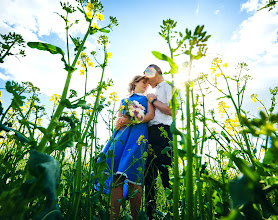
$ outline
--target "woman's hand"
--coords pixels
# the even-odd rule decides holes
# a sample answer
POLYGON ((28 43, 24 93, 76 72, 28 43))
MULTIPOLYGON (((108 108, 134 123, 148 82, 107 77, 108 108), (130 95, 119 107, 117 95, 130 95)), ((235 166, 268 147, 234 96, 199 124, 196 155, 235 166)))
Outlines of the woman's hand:
POLYGON ((119 130, 123 127, 129 124, 131 124, 131 122, 133 121, 129 120, 128 116, 124 115, 123 115, 117 119, 115 127, 116 130, 119 130))

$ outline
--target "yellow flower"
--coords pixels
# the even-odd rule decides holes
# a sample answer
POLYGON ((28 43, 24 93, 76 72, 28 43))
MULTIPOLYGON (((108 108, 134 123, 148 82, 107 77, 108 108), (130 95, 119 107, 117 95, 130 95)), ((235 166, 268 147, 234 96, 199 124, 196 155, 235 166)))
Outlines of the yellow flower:
POLYGON ((100 13, 98 14, 97 15, 97 19, 101 21, 104 19, 104 15, 100 13))
POLYGON ((88 66, 91 67, 93 67, 93 62, 88 62, 88 66))
POLYGON ((80 75, 85 75, 85 70, 83 69, 81 70, 80 71, 80 75))
POLYGON ((88 5, 86 7, 88 11, 92 11, 94 7, 95 6, 91 3, 88 3, 88 5))
POLYGON ((40 118, 37 119, 37 123, 40 127, 42 124, 42 119, 40 118))
POLYGON ((85 56, 86 54, 87 53, 81 52, 81 56, 85 56))
MULTIPOLYGON (((111 94, 110 92, 109 100, 110 98, 113 102, 117 102, 119 100, 117 99, 118 97, 116 92, 112 92, 111 94)), ((121 107, 122 110, 124 107, 124 106, 123 104, 123 108, 121 107)), ((106 87, 105 87, 106 89, 108 88, 106 87)))
POLYGON ((61 96, 57 94, 53 94, 53 97, 52 95, 50 101, 53 101, 54 104, 58 104, 60 97, 61 96))
POLYGON ((257 100, 257 94, 252 94, 251 96, 251 100, 255 103, 257 100))
POLYGON ((95 28, 98 29, 99 29, 99 28, 96 23, 93 23, 93 25, 91 27, 95 29, 95 28))
POLYGON ((218 107, 217 108, 219 111, 219 113, 226 113, 226 110, 230 108, 230 106, 227 106, 225 102, 222 101, 218 103, 218 107))
POLYGON ((88 11, 86 14, 89 19, 93 19, 91 18, 93 17, 91 11, 88 11))
POLYGON ((257 107, 257 111, 258 110, 261 108, 257 107))
POLYGON ((80 61, 81 60, 77 61, 77 65, 80 65, 80 61))
POLYGON ((86 68, 86 67, 83 62, 81 65, 82 68, 86 68))
MULTIPOLYGON (((140 145, 141 145, 141 141, 144 139, 144 135, 140 135, 137 141, 137 144, 140 145)), ((143 142, 144 142, 144 141, 143 140, 143 142)))
POLYGON ((112 53, 108 52, 107 53, 107 57, 109 60, 112 56, 112 53))
POLYGON ((222 65, 224 68, 229 66, 228 65, 227 63, 226 63, 225 63, 222 65))
POLYGON ((86 62, 89 62, 90 60, 89 56, 88 58, 87 56, 85 59, 86 62))

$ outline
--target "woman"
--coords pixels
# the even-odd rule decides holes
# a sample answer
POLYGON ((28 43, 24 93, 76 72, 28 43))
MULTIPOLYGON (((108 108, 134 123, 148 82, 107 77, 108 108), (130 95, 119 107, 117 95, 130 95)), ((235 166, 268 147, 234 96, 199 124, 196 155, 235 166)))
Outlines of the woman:
POLYGON ((123 198, 123 181, 127 181, 131 192, 138 191, 130 200, 131 214, 134 220, 136 219, 141 205, 142 190, 141 183, 142 185, 145 163, 146 157, 146 153, 148 146, 147 139, 148 141, 148 131, 147 122, 154 118, 154 109, 153 105, 149 103, 147 99, 144 95, 148 87, 148 79, 143 76, 137 75, 132 80, 129 85, 129 90, 130 96, 126 99, 122 100, 118 115, 118 118, 116 122, 116 129, 103 151, 107 156, 110 152, 114 152, 114 158, 109 157, 107 160, 108 167, 113 170, 113 182, 116 187, 112 189, 111 198, 111 212, 110 219, 118 219, 121 204, 116 201, 123 198), (133 107, 127 109, 124 107, 131 103, 138 103, 144 111, 143 118, 139 118, 136 123, 133 122, 128 119, 132 115, 135 117, 141 115, 135 109, 132 113, 133 107), (111 165, 113 160, 113 166, 111 165))

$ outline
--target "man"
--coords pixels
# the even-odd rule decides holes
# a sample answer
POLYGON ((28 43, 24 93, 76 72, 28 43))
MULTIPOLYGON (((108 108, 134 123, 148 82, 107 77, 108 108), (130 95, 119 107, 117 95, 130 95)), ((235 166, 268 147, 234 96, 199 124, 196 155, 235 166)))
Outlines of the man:
POLYGON ((156 209, 156 204, 155 200, 156 192, 155 186, 157 177, 159 171, 161 177, 163 186, 169 188, 169 174, 167 166, 171 166, 171 159, 167 153, 162 154, 161 152, 165 147, 169 147, 169 140, 173 141, 172 135, 170 131, 170 126, 172 122, 172 110, 169 105, 172 98, 172 86, 167 83, 163 78, 161 69, 157 65, 151 64, 146 69, 144 72, 145 76, 149 78, 149 83, 152 88, 156 88, 155 94, 147 94, 148 101, 155 107, 155 116, 148 124, 149 142, 150 146, 149 148, 147 161, 145 169, 145 191, 146 209, 147 215, 149 219, 153 219, 153 215, 156 209), (168 136, 161 135, 163 130, 167 132, 168 136))

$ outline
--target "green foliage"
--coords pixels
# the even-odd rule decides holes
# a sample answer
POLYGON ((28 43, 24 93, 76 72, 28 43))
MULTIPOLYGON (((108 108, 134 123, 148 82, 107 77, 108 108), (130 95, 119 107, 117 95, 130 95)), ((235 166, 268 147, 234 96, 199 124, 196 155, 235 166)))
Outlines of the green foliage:
POLYGON ((173 61, 173 59, 164 54, 161 54, 161 53, 157 51, 153 51, 152 53, 157 59, 167 61, 169 64, 171 68, 169 72, 170 73, 174 74, 177 73, 178 73, 178 68, 177 64, 173 61))
POLYGON ((25 46, 25 42, 22 36, 19 34, 9 32, 9 34, 7 35, 0 34, 1 39, 2 37, 3 42, 0 42, 0 63, 2 63, 4 62, 4 58, 8 56, 14 56, 21 55, 19 56, 26 57, 25 52, 22 48, 26 47, 25 46), (12 51, 13 47, 14 49, 15 47, 19 47, 19 52, 16 52, 12 51))
POLYGON ((62 55, 61 62, 62 60, 65 65, 65 70, 72 72, 75 70, 75 69, 69 66, 66 61, 64 55, 65 55, 62 49, 53 45, 45 43, 37 42, 28 42, 27 45, 31 48, 32 48, 36 49, 50 52, 52 54, 58 54, 62 55))
POLYGON ((263 9, 267 9, 268 7, 268 11, 269 11, 273 10, 276 6, 276 5, 278 2, 277 0, 269 0, 266 5, 259 9, 257 10, 259 11, 263 9))

